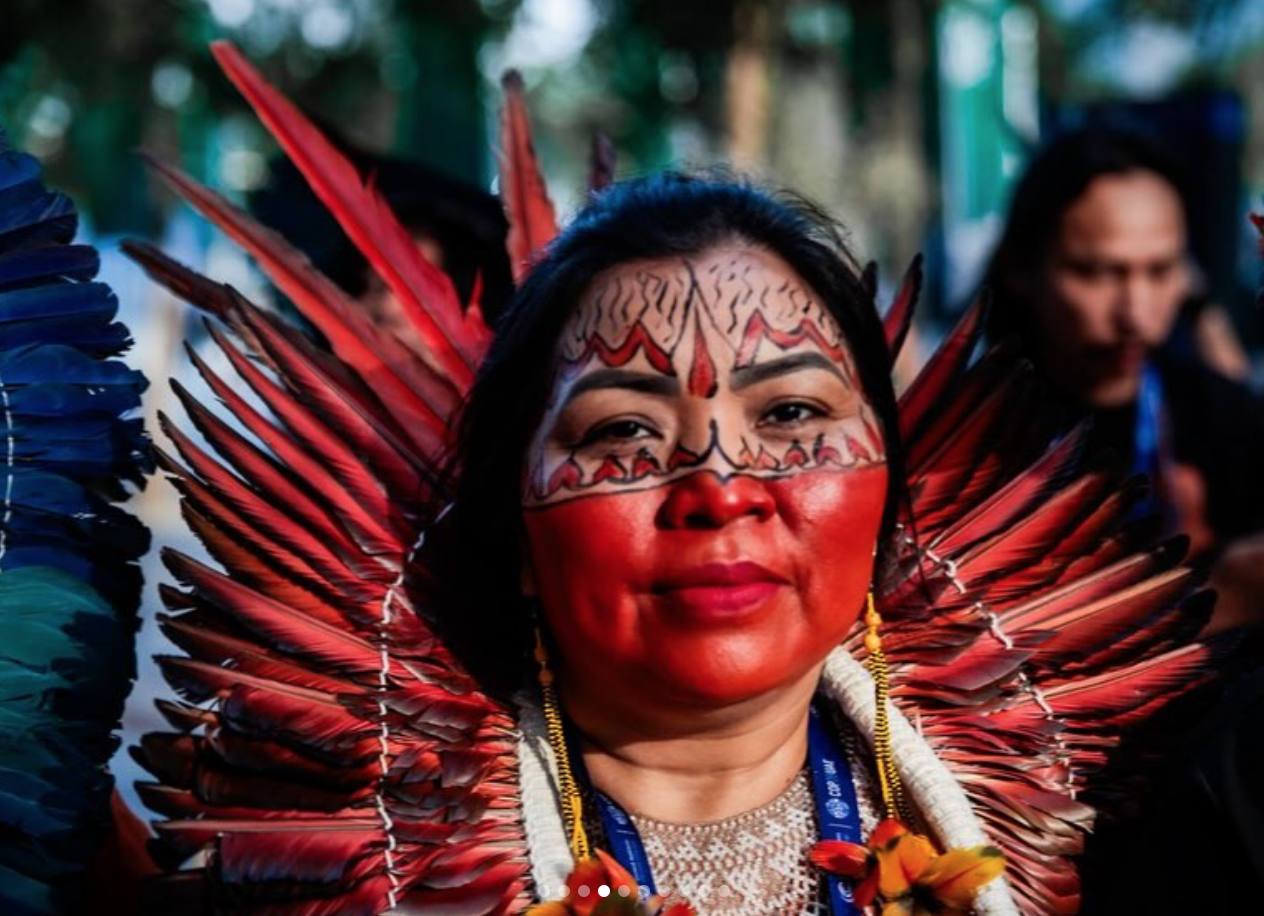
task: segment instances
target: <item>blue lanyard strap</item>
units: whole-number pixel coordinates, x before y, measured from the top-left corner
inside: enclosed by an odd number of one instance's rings
[[[650,864],[639,831],[625,810],[602,792],[593,790],[609,853],[632,874],[640,887],[640,893],[644,898],[657,893]]]
[[[822,714],[815,704],[810,708],[808,736],[808,755],[821,838],[827,840],[839,840],[858,844],[863,843],[855,788],[848,760],[822,720]],[[854,903],[852,883],[836,875],[827,875],[831,904],[831,912],[836,916],[851,916],[860,912]]]
[[[1148,475],[1157,487],[1162,444],[1161,431],[1164,393],[1161,380],[1157,370],[1151,362],[1144,367],[1137,400],[1134,436],[1134,471]]]
[[[818,823],[822,839],[862,843],[861,828],[854,784],[848,760],[822,719],[822,715],[815,705],[810,710],[808,732],[808,756]],[[604,793],[594,790],[593,794],[610,854],[634,877],[646,894],[656,893],[652,870],[639,832],[626,811]],[[851,882],[830,874],[827,879],[833,916],[859,916],[860,911],[854,904]]]

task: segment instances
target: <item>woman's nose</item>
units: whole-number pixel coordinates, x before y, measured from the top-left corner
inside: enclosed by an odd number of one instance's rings
[[[666,528],[693,529],[720,528],[747,516],[762,522],[772,517],[775,511],[775,504],[766,484],[762,479],[740,474],[725,478],[713,471],[700,471],[671,483],[667,498],[660,511],[660,523]]]

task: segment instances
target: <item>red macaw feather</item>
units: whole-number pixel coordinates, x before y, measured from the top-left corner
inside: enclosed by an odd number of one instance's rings
[[[356,763],[373,759],[381,753],[377,737],[380,733],[380,725],[356,715],[342,704],[311,691],[233,672],[227,675],[221,673],[213,675],[227,691],[221,706],[221,717],[226,726],[245,733],[275,738],[318,755],[328,755]],[[202,675],[211,680],[212,674],[204,670]]]
[[[223,566],[234,570],[234,575],[241,581],[303,613],[334,624],[344,624],[346,619],[329,601],[277,572],[275,568],[251,550],[242,547],[238,541],[218,528],[190,503],[186,502],[181,505],[181,515],[214,559]],[[160,585],[164,603],[173,610],[183,606],[172,601],[173,594],[187,600],[187,594]]]
[[[349,626],[338,627],[296,611],[214,570],[180,554],[171,553],[164,557],[171,572],[183,583],[194,586],[206,599],[276,648],[308,656],[312,662],[352,674],[377,673],[380,668],[380,651],[368,641],[352,634]]]
[[[173,485],[185,500],[204,516],[214,519],[217,526],[238,538],[240,542],[256,548],[262,558],[275,563],[296,582],[324,588],[332,581],[338,587],[349,588],[348,594],[362,601],[371,600],[373,594],[365,590],[363,583],[344,568],[332,564],[319,572],[303,557],[284,544],[256,536],[254,529],[196,478],[189,476],[179,463],[164,453],[156,452],[159,466],[178,476],[171,477]]]
[[[267,420],[213,371],[196,354],[190,353],[192,362],[212,390],[229,409],[233,416],[271,451],[282,466],[287,467],[296,479],[306,481],[316,497],[335,508],[340,525],[346,516],[358,517],[365,513],[365,507],[350,494],[345,487],[329,486],[331,471],[317,456],[323,454],[316,449],[327,447],[337,450],[341,460],[336,468],[355,468],[356,458],[339,438],[305,415],[300,407],[274,386],[269,386],[259,372],[213,328],[212,336],[235,367],[239,362],[248,384],[253,380],[261,386],[263,396],[273,398],[279,411],[288,414],[301,434],[295,437]],[[377,453],[374,471],[383,478],[383,484],[402,489],[409,480],[415,487],[418,471],[407,472],[402,461],[386,460],[395,454],[384,449]],[[363,481],[366,470],[352,475],[351,480],[357,483]],[[325,486],[315,487],[315,481],[325,481]]]
[[[985,305],[980,299],[970,306],[952,331],[900,399],[900,426],[902,435],[911,438],[931,413],[933,407],[945,400],[944,395],[948,386],[964,369],[977,341],[985,313]]]
[[[273,544],[284,545],[311,570],[320,570],[315,575],[342,576],[369,575],[368,563],[360,563],[354,573],[326,543],[308,529],[276,511],[283,506],[266,501],[239,478],[229,472],[213,458],[178,431],[164,414],[160,414],[159,423],[192,471],[198,475],[200,484],[211,492],[246,525]],[[163,457],[164,466],[169,469],[175,466],[171,458]]]
[[[1208,597],[1194,592],[1190,573],[1175,570],[1185,548],[1179,540],[1149,552],[1133,552],[1151,536],[1145,527],[1123,522],[1144,487],[1136,480],[1123,481],[1113,463],[1083,461],[1077,437],[1054,439],[1062,419],[1028,368],[1015,363],[1012,350],[999,346],[967,369],[970,336],[960,328],[948,340],[949,353],[929,363],[919,388],[905,394],[901,407],[915,407],[905,424],[913,526],[902,557],[881,569],[878,590],[894,698],[906,711],[915,710],[919,726],[970,795],[991,837],[1010,859],[1014,894],[1027,916],[1075,912],[1079,884],[1073,862],[1094,812],[1071,797],[1103,772],[1126,730],[1205,684],[1210,655],[1206,649],[1179,649],[1207,612]]]
[[[142,241],[129,239],[122,242],[121,250],[143,268],[149,277],[162,285],[179,298],[191,303],[218,318],[225,319],[234,307],[235,291],[227,285],[212,281],[174,260],[153,245]]]
[[[1000,406],[1017,399],[1030,384],[1031,366],[1015,362],[1012,348],[998,347],[988,352],[972,368],[965,381],[951,399],[937,405],[934,414],[927,418],[923,428],[914,436],[905,438],[906,465],[910,474],[914,475],[924,469],[931,454],[943,448],[945,440],[966,422],[985,422],[994,424],[1006,414]],[[982,406],[990,400],[992,405],[987,411]]]
[[[1091,509],[1051,549],[1047,562],[1059,571],[1050,585],[1074,580],[1090,574],[1112,561],[1109,548],[1111,538],[1117,536],[1122,523],[1143,495],[1145,487],[1144,478],[1135,477],[1115,484],[1114,490],[1095,502],[1090,501]]]
[[[137,782],[136,789],[146,807],[161,815],[169,821],[191,820],[195,818],[206,820],[222,819],[240,821],[275,820],[317,820],[328,821],[331,813],[325,812],[276,809],[271,810],[252,807],[228,807],[209,805],[189,790],[182,790],[152,782]],[[373,807],[346,808],[336,812],[334,816],[350,818],[373,818]]]
[[[1033,507],[1044,509],[1047,514],[1054,495],[1075,472],[1083,448],[1084,438],[1082,430],[1077,430],[1056,443],[1030,468],[1014,477],[977,506],[937,534],[929,545],[938,552],[951,552],[987,539],[997,543],[1012,537],[1011,530],[1016,520],[1029,515]],[[1068,506],[1069,511],[1083,511],[1079,506]]]
[[[1107,600],[1154,575],[1170,569],[1178,562],[1183,554],[1183,545],[1177,541],[1152,551],[1135,554],[1073,582],[1061,585],[1023,603],[1012,606],[1001,615],[1007,627],[1018,628],[1035,627],[1098,601]]]
[[[1193,574],[1188,568],[1181,568],[1158,575],[1127,589],[1082,607],[1042,619],[1040,626],[1051,634],[1051,639],[1042,646],[1039,654],[1042,661],[1048,656],[1051,661],[1066,656],[1082,656],[1136,632],[1157,612],[1176,606],[1176,602],[1188,591]]]
[[[520,284],[530,268],[557,234],[558,230],[553,204],[548,195],[533,148],[529,118],[526,108],[521,76],[515,71],[509,71],[502,79],[504,98],[500,121],[501,145],[499,156],[501,197],[510,224],[507,246],[515,281]]]
[[[899,356],[911,327],[916,306],[923,282],[923,268],[922,257],[919,253],[909,265],[902,281],[900,289],[883,319],[885,337],[892,362]]]
[[[365,875],[365,859],[375,868],[382,853],[380,829],[354,830],[301,831],[287,837],[287,842],[279,848],[271,835],[264,833],[230,832],[224,834],[218,845],[218,865],[224,879],[236,884],[263,883],[281,878],[302,883],[331,884],[357,880]]]
[[[472,369],[483,355],[465,337],[460,303],[451,280],[428,261],[406,229],[401,225],[377,190],[364,182],[352,164],[291,103],[273,89],[230,43],[219,41],[210,46],[218,63],[306,178],[314,192],[391,289],[439,365],[461,389],[472,381]]]
[[[280,764],[269,769],[266,774],[246,771],[240,767],[222,765],[212,751],[201,755],[193,776],[191,789],[195,795],[214,807],[225,808],[240,807],[262,797],[278,809],[299,809],[336,814],[346,809],[348,801],[372,802],[372,785],[361,786],[357,793],[350,793],[343,787],[326,788],[304,782]]]
[[[1045,698],[1058,714],[1065,716],[1104,716],[1108,711],[1119,710],[1126,714],[1156,698],[1178,693],[1202,675],[1209,651],[1204,646],[1193,645],[1117,670],[1111,670],[1095,676],[1078,679],[1045,691]]]
[[[1157,611],[1150,619],[1122,638],[1100,647],[1098,651],[1090,652],[1082,661],[1065,663],[1059,670],[1063,674],[1102,670],[1107,667],[1131,662],[1140,657],[1169,651],[1191,643],[1204,628],[1214,609],[1215,595],[1208,590],[1191,594],[1178,605]]]
[[[468,914],[472,916],[486,916],[506,912],[517,912],[525,908],[526,900],[516,900],[528,885],[522,877],[522,865],[517,862],[503,862],[486,870],[469,881],[449,887],[430,888],[420,883],[411,886],[401,898],[400,908],[403,912]]]
[[[976,702],[982,699],[976,696],[977,692],[990,688],[1000,692],[1006,680],[1037,652],[1042,643],[1051,638],[1049,633],[1024,633],[1011,639],[1012,647],[988,638],[974,640],[966,651],[947,663],[931,665],[917,665],[910,670],[902,692],[920,695],[933,695],[952,702],[946,698],[953,693],[962,695],[956,702]]]
[[[215,413],[201,405],[182,384],[172,378],[171,386],[193,424],[210,446],[235,469],[243,480],[277,498],[292,518],[300,519],[307,528],[338,550],[355,550],[355,545],[342,526],[333,523],[311,492],[296,481],[272,458],[218,418]],[[373,535],[380,538],[386,534],[375,520],[370,520],[369,531],[362,531],[361,536]]]
[[[1029,523],[1023,523],[1024,538],[1044,540],[1046,547],[1044,553],[1025,566],[1021,578],[1015,577],[1012,581],[1015,588],[1022,595],[1016,600],[1024,600],[1039,590],[1054,585],[1075,559],[1092,552],[1100,543],[1104,532],[1117,525],[1132,502],[1130,492],[1119,492],[1116,476],[1104,471],[1088,471],[1034,510]]]
[[[817,843],[809,852],[809,859],[817,866],[832,873],[851,878],[859,877],[865,873],[870,855],[870,850],[863,845],[841,841],[825,840]]]
[[[207,742],[217,761],[231,767],[238,767],[245,771],[267,774],[278,774],[324,788],[346,790],[346,801],[353,802],[358,800],[366,807],[372,806],[372,801],[363,799],[365,789],[374,785],[381,772],[379,760],[369,760],[350,766],[344,761],[332,763],[324,759],[318,759],[275,741],[245,736],[227,729],[219,728],[209,733]],[[272,797],[262,797],[258,800],[266,806],[260,810],[302,812],[300,807],[287,808]]]
[[[427,402],[434,415],[429,425],[420,429],[400,429],[393,416],[388,416],[386,422],[351,388],[328,372],[327,360],[302,337],[286,334],[278,320],[251,307],[242,311],[243,322],[260,342],[259,352],[268,359],[291,391],[306,402],[338,434],[346,438],[351,447],[363,453],[366,463],[381,467],[381,473],[389,480],[414,484],[419,471],[429,471],[446,446],[450,418],[459,406],[460,397],[445,388],[427,394]]]
[[[381,396],[388,409],[398,413],[403,425],[434,423],[433,410],[421,394],[435,383],[416,371],[417,362],[408,349],[396,339],[377,330],[337,286],[315,271],[302,255],[290,249],[274,233],[259,226],[224,199],[175,170],[154,163],[169,183],[230,235],[253,251],[278,283],[333,346],[335,352],[356,375]],[[125,250],[139,259],[149,275],[183,298],[225,320],[240,311],[244,300],[232,289],[196,282],[190,271],[144,243],[130,242]]]
[[[1048,438],[1036,423],[1020,425],[1009,421],[1015,414],[1021,415],[1022,409],[1007,386],[995,389],[981,401],[971,413],[927,450],[921,463],[910,467],[910,482],[918,507],[917,523],[921,532],[930,537],[950,520],[959,518],[1040,454]],[[915,449],[920,440],[916,438],[910,445]],[[1015,387],[1022,387],[1022,380],[1016,380]]]
[[[163,698],[155,699],[155,706],[166,721],[173,727],[181,731],[188,731],[208,725],[214,726],[216,722],[214,713],[188,704]]]
[[[308,666],[286,661],[274,655],[266,655],[252,642],[189,623],[179,619],[160,614],[158,620],[162,632],[177,646],[191,655],[208,660],[231,664],[235,668],[253,676],[315,690],[329,694],[357,692],[363,688],[350,681],[331,677],[313,670]]]
[[[235,370],[301,444],[309,456],[303,463],[315,470],[324,462],[322,477],[330,477],[348,491],[348,497],[328,490],[330,498],[342,499],[339,508],[350,515],[357,500],[361,511],[376,513],[383,518],[396,519],[400,507],[392,505],[381,482],[340,437],[309,409],[271,380],[231,346],[224,350]]]

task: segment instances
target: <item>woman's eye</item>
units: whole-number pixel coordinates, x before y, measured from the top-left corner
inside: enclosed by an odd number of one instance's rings
[[[819,407],[805,402],[785,402],[774,406],[767,410],[761,418],[761,422],[777,425],[795,425],[825,415],[825,411]]]
[[[634,420],[627,419],[614,421],[595,427],[586,434],[581,445],[586,445],[604,441],[608,442],[612,441],[616,442],[640,439],[653,435],[653,431],[644,424]]]

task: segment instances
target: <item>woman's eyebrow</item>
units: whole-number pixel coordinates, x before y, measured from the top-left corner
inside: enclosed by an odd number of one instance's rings
[[[835,363],[823,354],[818,352],[805,352],[793,354],[733,370],[730,379],[730,388],[736,391],[773,378],[808,369],[822,369],[831,373],[842,381],[847,382],[845,375]]]
[[[681,392],[679,380],[674,376],[614,368],[603,368],[584,375],[577,380],[566,394],[566,404],[588,391],[615,388],[668,397],[677,395]]]

